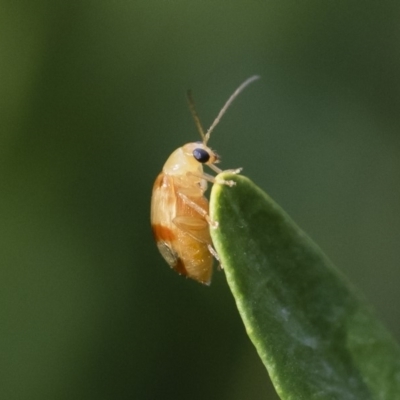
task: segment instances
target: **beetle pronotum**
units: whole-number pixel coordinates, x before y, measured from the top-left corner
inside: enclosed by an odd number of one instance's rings
[[[195,122],[203,141],[188,143],[175,150],[168,158],[154,184],[153,189],[151,207],[151,222],[154,235],[159,251],[170,266],[179,273],[205,284],[211,283],[213,256],[218,257],[213,248],[209,230],[211,226],[215,227],[217,223],[210,220],[208,213],[209,208],[208,201],[204,195],[207,188],[207,181],[215,183],[226,184],[232,186],[234,182],[219,180],[204,172],[203,165],[208,165],[216,174],[223,171],[214,165],[219,162],[219,155],[207,145],[210,135],[228,108],[241,91],[260,77],[252,76],[240,85],[227,101],[205,134],[196,111],[189,91],[188,94],[189,105]]]

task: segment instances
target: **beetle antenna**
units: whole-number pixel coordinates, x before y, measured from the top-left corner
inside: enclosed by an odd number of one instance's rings
[[[192,91],[188,89],[187,94],[187,98],[190,110],[195,123],[198,130],[204,142],[206,136],[198,115],[196,110],[194,101],[192,95]]]
[[[223,107],[220,111],[218,115],[210,127],[207,131],[205,135],[203,133],[203,141],[206,145],[210,137],[210,135],[213,130],[220,121],[220,120],[237,96],[250,84],[254,81],[259,79],[261,77],[257,75],[255,75],[249,78],[240,85],[230,97]]]

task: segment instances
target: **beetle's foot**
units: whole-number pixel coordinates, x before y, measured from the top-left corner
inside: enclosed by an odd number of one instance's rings
[[[206,220],[212,229],[217,229],[219,225],[219,222],[211,219],[209,216],[210,215],[207,215],[205,216]]]
[[[237,185],[235,184],[237,183],[232,180],[225,180],[216,178],[215,182],[219,184],[221,184],[231,187]]]
[[[231,169],[225,170],[222,172],[226,172],[234,174],[238,174],[244,169],[242,168],[238,168],[236,169]]]

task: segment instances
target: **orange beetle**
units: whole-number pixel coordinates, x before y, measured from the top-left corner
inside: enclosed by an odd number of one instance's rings
[[[221,181],[203,172],[203,164],[207,165],[217,173],[223,172],[213,164],[219,163],[219,155],[206,145],[211,133],[232,102],[243,89],[259,77],[254,75],[240,85],[228,100],[207,132],[205,134],[195,110],[193,100],[188,92],[188,96],[190,108],[197,127],[203,140],[199,142],[188,143],[174,151],[167,160],[161,172],[154,183],[151,206],[151,223],[153,232],[159,251],[169,265],[179,273],[208,285],[211,281],[213,257],[219,258],[213,248],[209,230],[209,226],[216,227],[218,223],[210,220],[208,213],[209,208],[208,201],[204,195],[207,188],[207,181],[233,186],[233,181]],[[233,170],[237,173],[241,170]]]

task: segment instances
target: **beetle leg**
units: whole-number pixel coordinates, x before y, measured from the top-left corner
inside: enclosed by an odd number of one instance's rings
[[[178,192],[178,196],[185,202],[185,204],[192,208],[196,211],[202,216],[203,216],[209,225],[214,229],[218,227],[218,222],[216,221],[211,220],[211,219],[208,214],[207,211],[202,208],[194,202],[184,194],[180,192]]]
[[[209,244],[208,247],[207,245],[209,251],[213,256],[219,263],[220,264],[220,268],[223,269],[223,267],[221,263],[221,261],[218,254],[214,248]]]
[[[203,172],[201,175],[196,174],[192,172],[187,172],[187,175],[195,176],[199,178],[203,179],[212,183],[222,184],[226,185],[230,187],[236,185],[236,182],[229,180],[218,179],[218,178],[211,175]],[[242,170],[240,169],[223,171],[218,169],[219,171],[224,172],[238,173]]]
[[[219,168],[213,164],[208,164],[206,165],[215,171],[215,172],[219,174],[219,173],[226,172],[234,174],[239,174],[242,170],[244,168],[231,169],[223,170]]]
[[[204,220],[198,218],[192,217],[175,217],[172,222],[180,229],[184,231],[188,235],[194,239],[202,243],[207,244],[208,250],[213,257],[218,261],[219,265],[219,269],[223,269],[219,255],[209,242],[209,238],[205,238],[202,232],[203,223],[205,224]]]
[[[217,182],[216,181],[215,177],[209,174],[203,172],[202,174],[197,174],[189,171],[189,172],[185,173],[190,176],[194,176],[198,178],[203,179],[209,182],[213,183]]]
[[[207,244],[208,250],[213,257],[218,261],[219,265],[219,269],[223,269],[219,255],[210,243],[210,240],[208,234],[205,238],[203,228],[207,226],[205,221],[197,217],[190,217],[184,216],[182,217],[175,217],[172,222],[180,229],[184,231],[188,235],[194,239],[202,243]]]
[[[208,173],[203,173],[203,179],[205,179],[215,184],[215,183],[220,184],[226,185],[230,187],[231,187],[237,184],[234,181],[230,180],[226,180],[220,179],[211,175],[207,174]]]
[[[223,172],[225,172],[235,174],[239,174],[242,170],[242,168],[223,170],[222,170],[214,165],[215,164],[207,164],[209,167],[217,173],[219,174]],[[223,184],[224,184],[231,187],[235,185],[237,184],[235,182],[231,180],[227,180],[219,179],[216,177],[214,179],[214,183]]]

